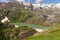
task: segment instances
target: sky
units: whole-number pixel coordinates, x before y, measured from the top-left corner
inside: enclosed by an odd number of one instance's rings
[[[52,3],[57,4],[55,3],[60,3],[60,0],[22,0],[25,2],[37,3],[45,4],[46,3]],[[7,2],[11,0],[9,0],[0,0],[0,2]]]

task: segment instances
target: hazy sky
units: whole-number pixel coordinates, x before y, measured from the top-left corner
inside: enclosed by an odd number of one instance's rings
[[[60,0],[22,0],[26,2],[38,3],[60,3]],[[10,0],[0,0],[0,2],[8,2]]]

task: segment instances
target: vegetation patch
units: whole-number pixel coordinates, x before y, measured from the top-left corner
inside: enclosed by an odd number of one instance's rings
[[[49,33],[45,33],[44,35],[44,33],[40,35],[30,37],[25,40],[60,40],[60,28],[55,28],[49,31],[47,32]]]

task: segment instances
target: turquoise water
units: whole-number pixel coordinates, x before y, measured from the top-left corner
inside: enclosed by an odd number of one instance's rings
[[[44,30],[49,28],[50,27],[39,25],[34,24],[22,23],[11,23],[9,24],[21,26],[26,26],[30,28],[37,29],[44,29]]]

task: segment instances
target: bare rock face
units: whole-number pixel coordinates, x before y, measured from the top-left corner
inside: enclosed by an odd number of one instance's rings
[[[27,23],[31,23],[38,24],[42,24],[47,26],[51,26],[56,24],[56,23],[60,22],[60,13],[59,12],[55,12],[55,11],[51,13],[47,13],[39,14],[39,13],[34,15],[31,19],[27,20]]]
[[[43,15],[45,16],[42,16],[46,18],[44,22],[45,23],[48,25],[53,25],[59,22],[60,22],[60,13],[58,12],[52,12],[54,13]]]

